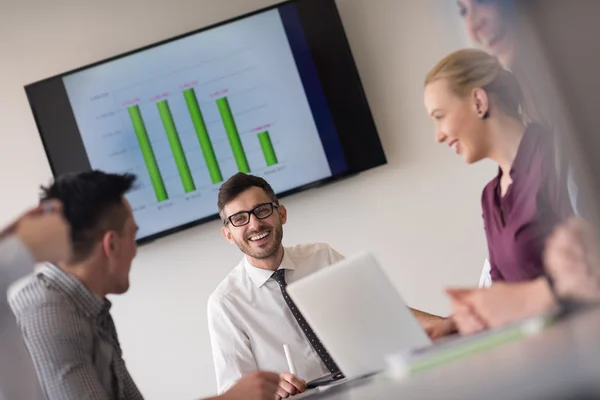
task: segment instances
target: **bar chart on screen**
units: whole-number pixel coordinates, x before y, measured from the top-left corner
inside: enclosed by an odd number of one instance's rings
[[[234,24],[220,27],[209,33],[193,35],[167,46],[160,46],[64,77],[64,83],[91,167],[109,172],[135,174],[138,178],[135,188],[126,195],[136,218],[143,222],[140,226],[141,235],[163,230],[215,214],[219,187],[236,172],[250,173],[265,178],[278,193],[330,177],[332,173],[315,118],[278,12],[271,12]],[[324,124],[329,138],[336,134],[331,125]],[[309,81],[309,85],[318,85],[317,81]],[[324,116],[327,110],[319,109]]]
[[[219,76],[201,79],[194,76],[205,76],[205,63],[197,67],[159,77],[155,80],[136,84],[113,91],[112,96],[117,107],[122,131],[130,133],[130,140],[123,144],[128,148],[127,155],[119,153],[114,156],[125,159],[117,164],[130,163],[128,169],[135,170],[137,175],[148,175],[153,200],[146,198],[145,203],[165,202],[174,197],[186,196],[216,187],[235,172],[258,173],[267,169],[277,173],[273,166],[285,168],[285,162],[278,159],[278,147],[286,145],[277,140],[277,117],[271,106],[268,86],[255,66],[247,66],[227,71],[225,66],[218,68],[212,66],[211,70],[226,71]],[[228,59],[214,60],[228,65],[235,55],[229,55]]]

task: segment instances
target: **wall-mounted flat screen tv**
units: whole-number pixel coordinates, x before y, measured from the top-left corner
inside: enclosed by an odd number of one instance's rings
[[[25,89],[54,175],[94,169],[120,173],[134,173],[138,178],[137,185],[127,196],[139,226],[138,241],[144,242],[218,217],[216,203],[218,190],[223,181],[239,171],[263,177],[283,196],[385,164],[386,160],[334,0],[297,0],[286,2],[27,85]]]

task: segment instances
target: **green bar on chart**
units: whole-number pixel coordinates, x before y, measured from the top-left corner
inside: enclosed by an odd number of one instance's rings
[[[171,112],[167,100],[162,100],[156,103],[168,140],[185,192],[187,193],[195,191],[196,189],[189,167]]]
[[[222,175],[205,123],[193,88],[190,88],[183,91],[184,97],[195,129],[211,180],[213,184],[219,183],[223,181]]]
[[[258,133],[258,137],[265,159],[268,167],[277,164],[278,162],[269,133],[266,131]]]
[[[217,105],[227,134],[230,145],[232,149],[235,161],[240,172],[249,173],[250,169],[242,144],[230,107],[228,100],[225,96],[216,100]]]
[[[168,199],[168,195],[157,163],[155,155],[146,130],[140,110],[138,105],[128,107],[128,112],[133,125],[134,129],[151,181],[158,203]]]

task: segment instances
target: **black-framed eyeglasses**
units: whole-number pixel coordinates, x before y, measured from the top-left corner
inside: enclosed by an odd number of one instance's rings
[[[246,225],[250,222],[251,215],[254,215],[257,219],[261,220],[267,218],[273,214],[275,208],[279,208],[277,204],[273,202],[260,204],[255,207],[251,210],[247,211],[241,211],[232,215],[228,217],[223,221],[225,226],[227,223],[231,223],[235,227],[240,227]]]

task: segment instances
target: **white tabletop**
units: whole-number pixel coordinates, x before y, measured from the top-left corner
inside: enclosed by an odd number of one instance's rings
[[[311,399],[345,400],[364,399],[416,399],[420,398],[467,399],[475,398],[488,399],[541,398],[545,399],[560,398],[600,398],[600,307],[573,315],[557,323],[540,334],[500,346],[430,370],[408,376],[398,381],[391,381],[379,376],[349,386],[343,385],[312,396]]]

